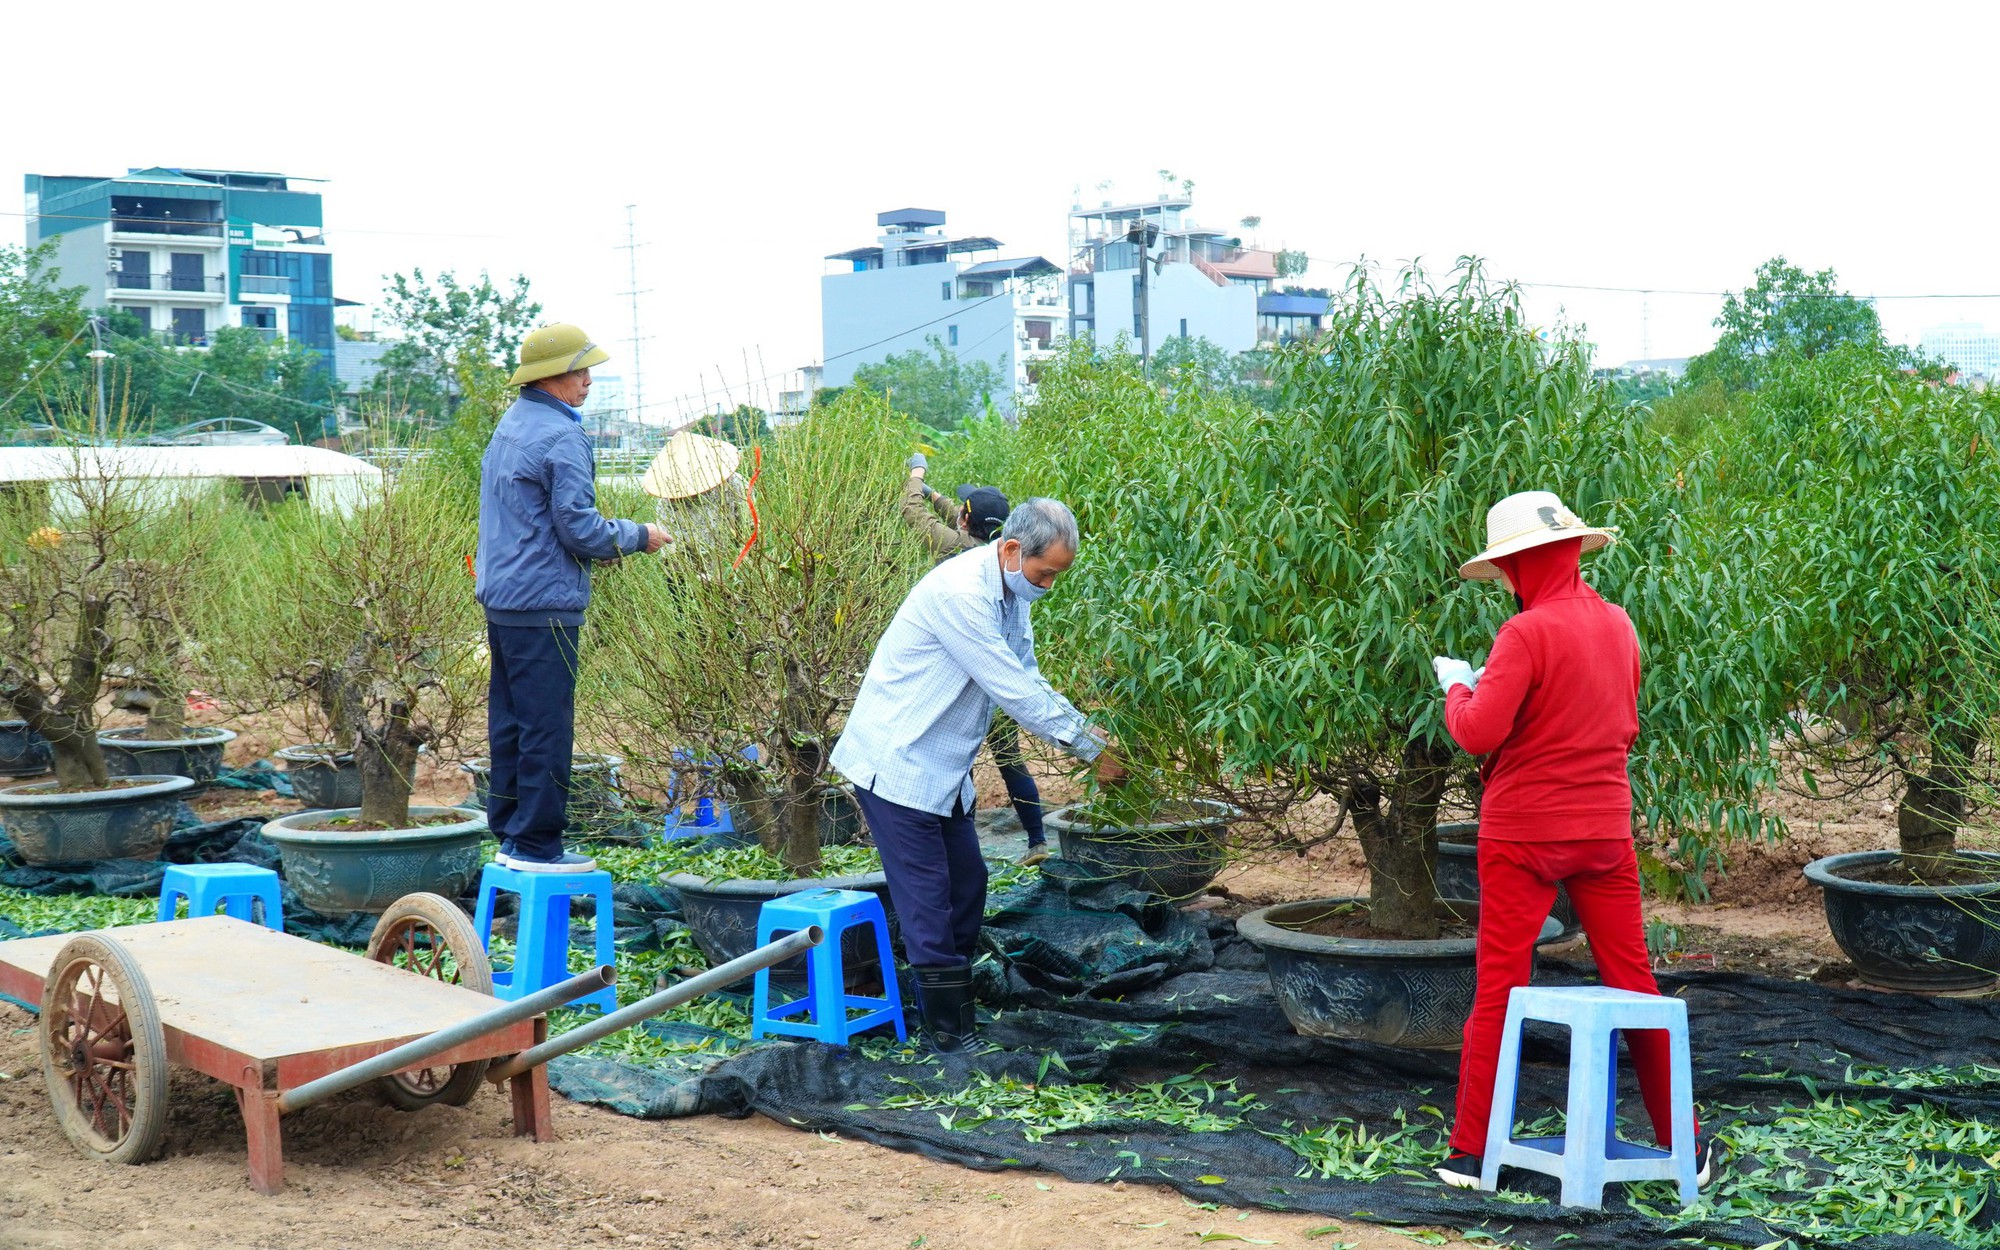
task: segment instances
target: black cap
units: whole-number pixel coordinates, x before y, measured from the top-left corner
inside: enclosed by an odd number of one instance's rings
[[[957,497],[968,506],[970,513],[968,532],[980,543],[991,541],[999,532],[1010,511],[1008,500],[1002,492],[995,488],[967,484],[957,487]]]

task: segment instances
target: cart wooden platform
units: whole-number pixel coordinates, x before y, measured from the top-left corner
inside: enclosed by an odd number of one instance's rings
[[[221,915],[104,930],[81,936],[104,944],[84,959],[63,954],[79,935],[60,935],[0,942],[0,991],[43,1005],[44,1070],[63,1128],[85,1152],[111,1161],[138,1162],[156,1152],[164,1125],[165,1067],[176,1063],[233,1086],[246,1126],[250,1183],[259,1193],[272,1194],[283,1188],[280,1094],[495,1010],[489,975],[478,989],[465,985],[456,961],[439,958],[448,948],[421,919],[371,943],[371,959]],[[476,1091],[489,1061],[524,1052],[546,1038],[546,1019],[539,1016],[513,1022],[419,1061],[383,1080],[389,1100],[410,1110],[433,1101],[463,1103]],[[538,1065],[510,1078],[515,1135],[554,1140],[545,1070]],[[400,949],[409,957],[402,968],[390,962]]]

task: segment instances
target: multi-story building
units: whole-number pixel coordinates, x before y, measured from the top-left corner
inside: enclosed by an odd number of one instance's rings
[[[84,305],[130,312],[148,331],[179,344],[201,346],[220,326],[241,325],[298,342],[331,358],[334,345],[331,255],[322,235],[321,195],[292,188],[286,175],[215,170],[148,168],[109,178],[29,174],[25,179],[29,243],[58,240],[55,263],[65,284],[85,286]]]
[[[1943,359],[1965,375],[1988,378],[2000,377],[2000,334],[1979,323],[1956,322],[1933,326],[1924,330],[1920,335],[1919,348],[1924,355]]]
[[[878,213],[878,242],[826,257],[841,268],[822,277],[823,372],[817,383],[830,388],[849,385],[859,367],[913,351],[928,352],[931,337],[964,362],[981,361],[995,365],[1010,391],[993,399],[1005,409],[1032,388],[1035,362],[1052,353],[1065,317],[1059,267],[1041,256],[1000,258],[1001,242],[986,236],[948,237],[944,211],[912,208]]]
[[[1070,335],[1091,337],[1108,347],[1123,333],[1136,353],[1144,340],[1154,349],[1171,337],[1204,338],[1231,353],[1253,350],[1261,342],[1315,329],[1327,303],[1274,293],[1279,276],[1276,252],[1242,246],[1240,238],[1197,224],[1190,215],[1192,197],[1164,194],[1154,201],[1118,205],[1107,201],[1094,210],[1074,206],[1069,216],[1072,255],[1068,286]],[[1147,316],[1143,336],[1140,316],[1142,287]],[[1140,271],[1142,231],[1147,272]]]

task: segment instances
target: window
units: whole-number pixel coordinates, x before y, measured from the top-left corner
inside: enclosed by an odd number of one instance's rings
[[[151,253],[146,251],[127,248],[121,250],[119,271],[116,286],[122,289],[149,289],[151,284]]]
[[[127,306],[122,310],[130,315],[138,324],[142,334],[149,336],[152,332],[152,310],[149,306]]]
[[[959,330],[957,325],[950,325],[948,328],[948,346],[955,347],[959,345]]]
[[[171,313],[172,323],[171,336],[175,341],[185,343],[201,343],[205,341],[205,317],[204,310],[199,308],[172,308]]]
[[[941,285],[941,299],[948,301],[953,298],[953,285],[949,282],[943,282]]]
[[[1179,337],[1186,339],[1189,337],[1188,332],[1188,322],[1186,318],[1179,319]]]
[[[1038,349],[1048,349],[1051,345],[1053,330],[1053,322],[1049,320],[1026,320],[1023,324],[1024,337]]]
[[[170,289],[176,291],[197,292],[205,290],[203,255],[199,253],[170,253]]]

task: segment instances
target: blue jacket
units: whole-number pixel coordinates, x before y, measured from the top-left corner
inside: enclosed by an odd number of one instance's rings
[[[577,412],[552,396],[533,388],[525,389],[501,419],[483,457],[476,565],[476,597],[491,624],[518,626],[581,625],[590,594],[590,563],[644,551],[647,539],[646,526],[633,520],[608,520],[596,509],[594,454]]]

